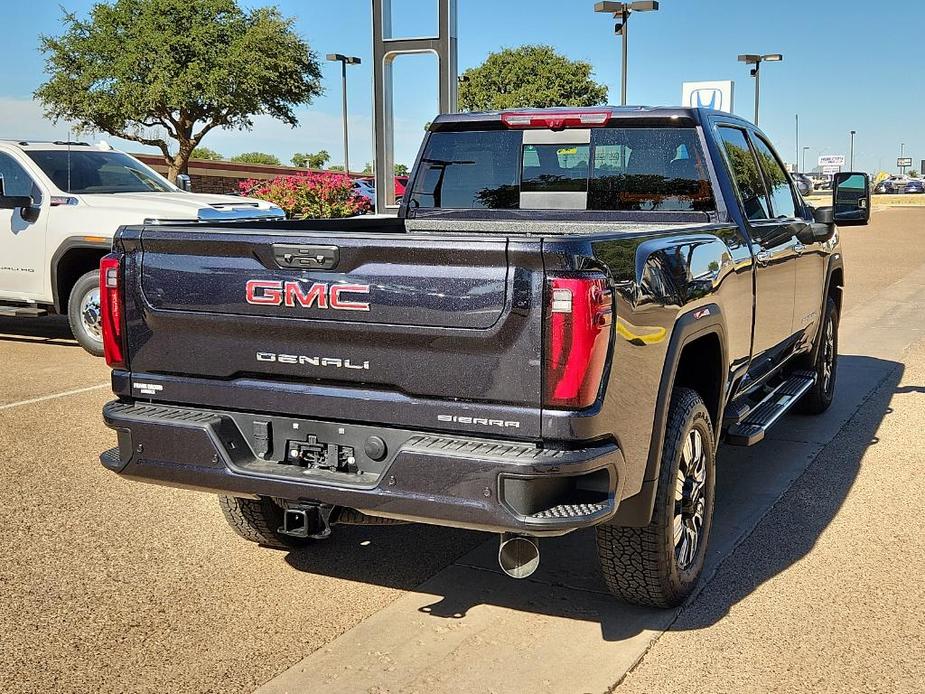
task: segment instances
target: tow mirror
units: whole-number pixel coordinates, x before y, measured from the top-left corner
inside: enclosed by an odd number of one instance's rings
[[[0,209],[21,209],[20,214],[25,221],[32,223],[36,221],[39,215],[39,208],[34,205],[34,199],[30,196],[11,196],[5,194],[5,183],[2,174],[0,174]]]
[[[871,204],[870,178],[868,174],[856,172],[841,172],[834,175],[833,185],[834,221],[839,224],[850,225],[848,224],[865,225],[869,223]]]
[[[190,176],[186,174],[178,174],[176,177],[176,186],[187,192],[192,192],[192,185]]]

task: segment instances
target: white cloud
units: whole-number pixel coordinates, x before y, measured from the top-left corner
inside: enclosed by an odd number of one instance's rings
[[[324,112],[300,109],[298,115],[301,124],[295,129],[281,122],[265,116],[257,117],[251,131],[212,130],[203,140],[203,145],[229,156],[248,151],[261,151],[274,154],[287,164],[293,153],[326,150],[331,154],[332,163],[341,163],[343,158],[342,117]],[[33,100],[0,97],[0,138],[19,139],[64,140],[68,138],[69,128],[66,122],[52,123],[43,116],[41,104]],[[354,115],[349,118],[351,169],[358,169],[373,158],[371,117],[363,115]],[[411,165],[424,134],[424,122],[419,123],[404,119],[395,119],[395,160]],[[78,138],[94,141],[105,139],[117,148],[138,152],[159,151],[142,145],[103,134],[83,133]]]

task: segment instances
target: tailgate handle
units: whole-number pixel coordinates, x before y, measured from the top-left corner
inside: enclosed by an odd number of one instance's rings
[[[339,248],[335,246],[280,244],[273,244],[273,256],[278,266],[282,268],[321,270],[330,270],[335,268],[339,261]]]

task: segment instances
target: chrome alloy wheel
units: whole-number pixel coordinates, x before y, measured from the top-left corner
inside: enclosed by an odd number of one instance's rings
[[[704,492],[706,485],[706,460],[702,435],[695,427],[688,433],[682,451],[676,479],[674,522],[674,532],[675,554],[679,569],[684,570],[690,567],[694,560],[699,546],[704,522],[705,508]]]
[[[102,340],[101,321],[100,292],[98,288],[95,288],[85,294],[82,298],[80,304],[80,313],[82,325],[88,335],[97,340]]]
[[[835,364],[835,344],[834,321],[828,320],[825,326],[825,330],[823,338],[822,370],[822,389],[824,393],[828,394],[831,388]]]

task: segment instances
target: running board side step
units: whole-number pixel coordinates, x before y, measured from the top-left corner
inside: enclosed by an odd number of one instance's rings
[[[799,400],[815,383],[815,374],[810,371],[797,371],[772,391],[740,421],[727,428],[725,440],[729,445],[752,446],[763,440],[766,433],[775,422],[795,405]]]
[[[47,310],[33,306],[27,306],[5,305],[0,304],[0,317],[13,318],[39,317],[47,315]]]

